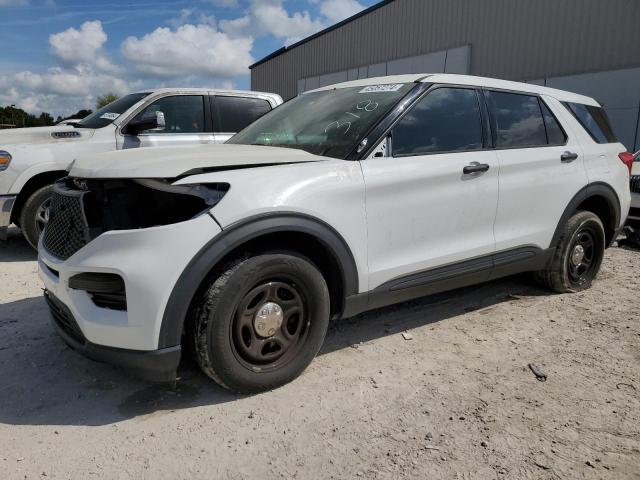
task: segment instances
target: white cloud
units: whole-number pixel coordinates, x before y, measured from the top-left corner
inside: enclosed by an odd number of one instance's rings
[[[207,75],[222,78],[230,78],[247,73],[248,66],[254,61],[251,52],[254,40],[250,37],[241,37],[233,38],[209,25],[202,24],[198,25],[186,24],[174,30],[167,28],[159,28],[141,38],[129,37],[122,43],[121,49],[125,58],[132,62],[139,71],[150,76],[181,78],[200,75]]]
[[[27,111],[35,113],[43,111],[48,111],[55,115],[71,113],[82,108],[93,108],[96,96],[108,92],[112,92],[118,95],[123,95],[131,91],[133,85],[119,78],[92,70],[88,67],[76,67],[71,69],[52,68],[42,73],[37,73],[30,71],[23,71],[8,75],[0,75],[0,104],[15,104]]]
[[[211,26],[215,28],[216,26],[216,19],[214,15],[209,15],[199,12],[195,9],[191,8],[185,8],[180,11],[179,16],[169,19],[166,23],[174,28],[178,28],[180,26],[191,23],[202,24]]]
[[[232,20],[219,21],[221,30],[234,37],[238,37],[250,35],[256,37],[267,35],[272,35],[278,38],[285,39],[285,44],[291,44],[326,27],[326,23],[320,19],[313,19],[308,11],[290,13],[283,7],[283,0],[253,0],[245,16]]]
[[[320,2],[320,11],[331,23],[337,23],[356,14],[366,8],[356,0],[325,0]]]
[[[62,32],[50,35],[49,40],[52,50],[52,54],[67,64],[72,65],[76,65],[81,63],[92,65],[101,70],[110,71],[114,71],[115,67],[107,57],[102,49],[108,38],[102,27],[102,23],[98,20],[84,22],[80,29],[70,28]]]
[[[133,82],[120,78],[120,69],[111,63],[103,49],[108,38],[100,21],[85,22],[79,29],[72,28],[50,35],[49,40],[52,54],[63,64],[40,72],[26,70],[0,75],[0,104],[15,104],[29,112],[36,113],[43,111],[48,111],[55,115],[71,113],[81,108],[93,108],[96,96],[109,92],[121,95],[128,93],[138,82]]]

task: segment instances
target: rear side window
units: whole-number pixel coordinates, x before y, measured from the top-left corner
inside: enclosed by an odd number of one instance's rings
[[[617,139],[611,127],[606,113],[603,108],[599,107],[575,103],[565,102],[564,104],[595,141],[600,144],[609,143],[616,143]]]
[[[453,88],[439,88],[429,93],[414,106],[398,123],[392,131],[393,156],[404,156],[434,153],[456,152],[482,149],[482,128],[479,104],[476,91],[471,89]]]
[[[516,148],[542,146],[547,145],[547,137],[541,108],[537,97],[523,94],[508,93],[491,91],[489,95],[490,104],[495,124],[497,147],[502,148]]]
[[[230,96],[216,96],[214,99],[214,118],[218,121],[214,131],[228,133],[235,133],[239,132],[272,109],[270,103],[264,99]]]
[[[540,101],[547,134],[548,145],[564,145],[567,140],[566,134],[555,117],[547,106],[544,101]]]

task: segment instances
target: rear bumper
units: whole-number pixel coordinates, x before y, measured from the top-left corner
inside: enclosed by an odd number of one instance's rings
[[[50,292],[45,290],[44,296],[49,307],[53,326],[60,337],[74,350],[90,359],[122,367],[138,377],[155,382],[175,382],[177,370],[181,355],[181,346],[176,346],[153,351],[140,351],[108,347],[94,344],[88,341],[82,333],[69,309]]]
[[[3,239],[5,237],[7,228],[11,223],[11,216],[13,207],[16,199],[16,195],[0,196],[0,239]]]

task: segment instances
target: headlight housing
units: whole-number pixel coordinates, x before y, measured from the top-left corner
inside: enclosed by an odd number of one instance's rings
[[[3,171],[7,169],[11,163],[12,157],[7,151],[4,151],[0,150],[0,171]]]

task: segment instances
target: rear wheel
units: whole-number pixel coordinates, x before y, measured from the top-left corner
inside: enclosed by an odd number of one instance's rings
[[[301,374],[318,352],[324,340],[329,321],[329,294],[325,280],[316,267],[307,260],[288,254],[267,254],[236,261],[219,276],[203,295],[196,309],[192,336],[196,360],[204,372],[222,386],[238,393],[252,393],[272,389],[289,382]]]
[[[559,243],[553,258],[547,269],[536,273],[536,278],[541,285],[559,293],[573,292],[588,289],[598,274],[604,254],[605,244],[605,235],[602,223],[598,216],[591,212],[581,211],[572,216],[564,227],[560,237]]]
[[[20,214],[20,226],[23,236],[34,249],[37,249],[39,237],[48,221],[49,214],[48,210],[53,192],[53,185],[47,185],[33,192],[27,199],[22,207]]]

